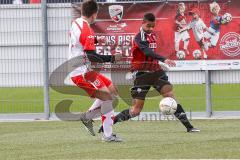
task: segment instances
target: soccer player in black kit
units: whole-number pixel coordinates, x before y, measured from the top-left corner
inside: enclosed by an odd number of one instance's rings
[[[132,87],[131,92],[132,97],[134,100],[132,107],[124,110],[117,115],[114,120],[114,124],[118,122],[129,120],[131,118],[138,116],[143,108],[146,95],[151,87],[153,87],[164,97],[171,97],[175,99],[174,92],[173,94],[172,84],[168,81],[168,77],[163,70],[159,64],[159,60],[160,61],[167,64],[171,67],[171,66],[175,66],[175,62],[169,59],[167,59],[160,55],[155,52],[156,48],[157,48],[156,37],[153,31],[155,24],[155,16],[151,13],[146,13],[143,18],[142,26],[139,33],[135,36],[132,48],[132,52],[133,58],[131,64],[131,71],[137,75],[134,81],[134,87]],[[192,126],[188,119],[184,110],[182,106],[178,102],[176,111],[174,114],[186,128],[188,132],[200,132],[200,130]],[[102,131],[102,127],[99,130],[100,133]]]

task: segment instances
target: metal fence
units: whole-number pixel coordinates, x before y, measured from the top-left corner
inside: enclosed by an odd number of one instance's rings
[[[72,111],[78,111],[85,107],[82,102],[87,101],[84,105],[90,106],[92,101],[86,97],[84,98],[74,95],[67,95],[58,93],[52,90],[48,85],[48,81],[49,77],[54,70],[63,63],[67,61],[68,55],[68,32],[71,22],[71,6],[70,2],[79,2],[81,1],[59,0],[48,0],[48,6],[44,0],[39,4],[29,4],[32,0],[12,1],[4,0],[0,2],[0,7],[0,98],[0,113],[45,113],[45,118],[49,118],[50,112],[54,112],[55,105],[62,99],[70,99],[74,100]],[[240,88],[240,70],[233,70],[231,71],[176,71],[168,73],[170,81],[176,86],[176,95],[180,101],[185,101],[184,106],[190,106],[186,110],[207,112],[207,116],[211,116],[211,107],[216,111],[223,111],[227,110],[240,111],[240,95],[238,91]],[[115,83],[119,85],[130,85],[130,83],[124,79],[124,75],[117,73]],[[155,101],[156,106],[160,99],[155,96],[148,101]],[[125,104],[121,103],[119,109],[129,106]],[[111,2],[126,2],[122,0],[111,0]],[[135,4],[140,1],[127,1]],[[66,83],[71,83],[70,80],[66,80]],[[110,72],[105,74],[110,77]],[[100,2],[110,2],[104,0]],[[16,5],[8,5],[14,3]],[[146,106],[149,104],[146,101]]]

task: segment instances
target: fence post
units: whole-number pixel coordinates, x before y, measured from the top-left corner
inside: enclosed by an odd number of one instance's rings
[[[211,117],[212,115],[212,103],[211,99],[212,101],[211,96],[211,71],[209,70],[205,70],[205,75],[206,89],[205,88],[206,92],[206,115],[207,117]]]
[[[43,83],[44,91],[44,111],[45,119],[47,119],[47,121],[50,117],[50,113],[49,96],[49,71],[48,54],[48,34],[47,17],[47,0],[42,0],[41,3],[41,7],[42,25],[42,37],[43,61],[43,79],[44,85]]]

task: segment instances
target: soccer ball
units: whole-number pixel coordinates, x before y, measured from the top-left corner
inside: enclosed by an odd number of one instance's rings
[[[228,23],[232,20],[232,15],[229,13],[225,13],[222,17],[221,23],[223,24]]]
[[[182,51],[178,51],[176,54],[177,58],[180,60],[181,60],[185,59],[185,55],[186,56],[184,51],[180,50]]]
[[[161,112],[165,115],[171,115],[175,113],[177,109],[177,103],[173,98],[169,97],[167,97],[163,98],[160,102],[159,107]]]
[[[194,50],[192,54],[193,54],[194,59],[200,59],[201,57],[201,51],[197,49],[198,50]]]

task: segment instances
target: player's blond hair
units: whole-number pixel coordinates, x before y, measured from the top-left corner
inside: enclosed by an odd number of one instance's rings
[[[218,3],[217,2],[213,2],[209,4],[210,7],[210,11],[213,12],[213,9],[216,8],[220,11],[221,8],[220,7]]]
[[[182,2],[180,3],[178,3],[178,11],[180,7],[183,7],[185,11],[186,8],[184,3]]]

